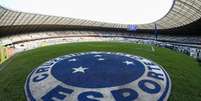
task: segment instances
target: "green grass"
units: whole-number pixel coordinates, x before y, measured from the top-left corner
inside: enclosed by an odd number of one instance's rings
[[[44,47],[28,51],[18,54],[12,58],[12,60],[6,62],[2,65],[5,67],[0,73],[0,101],[25,101],[24,90],[24,86],[27,75],[35,68],[45,62],[53,58],[67,54],[78,52],[93,51],[105,51],[120,52],[132,54],[144,57],[154,61],[159,64],[163,66],[169,74],[171,78],[172,82],[172,89],[169,101],[201,101],[201,65],[197,61],[190,57],[183,54],[172,51],[168,49],[155,47],[155,52],[151,52],[151,46],[145,45],[140,45],[128,43],[118,43],[112,42],[114,43],[104,42],[89,42],[85,43],[76,43],[66,44],[51,46]]]

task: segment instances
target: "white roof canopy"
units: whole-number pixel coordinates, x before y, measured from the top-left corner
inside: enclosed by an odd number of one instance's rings
[[[25,12],[33,13],[50,15],[67,17],[74,18],[89,20],[96,21],[111,23],[126,24],[139,24],[150,23],[158,20],[165,16],[173,5],[173,0],[5,0],[1,0],[0,3],[1,4],[7,8],[14,10]]]

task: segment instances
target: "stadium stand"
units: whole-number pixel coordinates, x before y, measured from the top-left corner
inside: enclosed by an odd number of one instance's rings
[[[55,32],[46,32],[34,33],[24,34],[1,38],[0,44],[10,48],[13,48],[14,50],[13,54],[16,53],[44,46],[51,45],[66,43],[78,42],[95,41],[114,41],[131,42],[144,44],[148,44],[157,45],[157,46],[169,48],[176,51],[184,53],[195,58],[199,60],[201,60],[201,45],[201,37],[193,37],[175,36],[159,35],[159,40],[155,40],[155,39],[154,35],[148,34],[135,34],[116,32],[95,31],[57,31]],[[187,40],[190,39],[192,40]]]
[[[66,43],[102,41],[105,42],[124,42],[120,50],[126,50],[124,46],[129,49],[127,52],[132,54],[133,50],[137,51],[137,55],[148,58],[151,57],[151,60],[157,60],[156,62],[160,63],[169,74],[173,81],[166,80],[170,77],[165,73],[166,77],[165,83],[169,89],[165,89],[166,97],[170,97],[168,93],[172,92],[171,95],[170,101],[200,101],[201,97],[200,96],[201,92],[200,88],[200,64],[195,59],[199,60],[201,63],[201,28],[200,30],[201,22],[201,0],[174,0],[172,7],[166,15],[160,19],[152,23],[135,25],[138,30],[128,30],[128,25],[94,21],[88,20],[71,18],[38,14],[28,13],[10,10],[0,5],[0,72],[2,69],[0,84],[1,87],[0,92],[0,101],[13,101],[15,100],[24,101],[28,90],[23,91],[24,88],[27,89],[29,84],[29,80],[38,77],[37,72],[35,77],[28,77],[25,85],[24,86],[26,75],[27,77],[29,72],[44,61],[48,55],[48,60],[58,56],[51,53],[49,53],[45,50],[39,55],[35,56],[31,52],[36,50],[29,51],[31,55],[23,54],[22,55],[27,58],[21,60],[19,53],[36,48],[43,47],[47,49],[51,49],[53,47],[44,47],[47,46]],[[144,49],[138,50],[134,47],[127,46],[128,42],[132,46],[136,45],[137,48],[141,47]],[[113,43],[118,50],[121,43]],[[47,95],[62,94],[64,93],[57,92],[53,94],[46,92]],[[4,62],[9,59],[13,63],[9,65],[10,62]],[[56,52],[61,49],[56,47],[54,51]],[[161,51],[155,52],[154,45],[156,49]],[[32,61],[38,59],[36,64]],[[43,73],[46,68],[41,68]],[[147,48],[149,52],[142,50]],[[144,81],[142,88],[146,86]],[[186,55],[176,53],[179,52],[186,54]],[[47,56],[43,56],[43,52],[49,54],[44,54]],[[157,69],[163,71],[162,67]],[[149,76],[147,69],[145,73]],[[67,50],[71,50],[66,45]],[[61,55],[64,53],[62,52],[57,55]],[[14,60],[10,59],[13,55]],[[114,86],[114,88],[123,88]],[[123,98],[124,94],[120,92]],[[150,98],[154,95],[159,95],[154,93]],[[80,44],[86,45],[83,43],[75,43]],[[97,42],[94,46],[99,45]],[[153,65],[152,62],[147,64]],[[100,47],[96,47],[97,51]],[[113,51],[112,47],[109,51]],[[171,50],[177,51],[178,52],[169,51]],[[168,55],[172,55],[168,59]],[[31,75],[36,72],[34,70]],[[72,52],[68,51],[69,55]],[[172,90],[170,89],[173,84]],[[183,64],[182,62],[188,62]],[[49,84],[43,84],[46,86]],[[159,89],[156,86],[155,89]],[[165,96],[162,95],[160,98]],[[164,101],[159,99],[158,99],[160,101]],[[79,50],[80,46],[77,49]],[[144,46],[148,46],[144,48]],[[169,49],[162,49],[167,48]]]
[[[93,41],[94,40],[98,40],[97,36],[102,40],[108,38],[111,40],[129,40],[131,39],[136,40],[140,40],[143,42],[148,40],[153,41],[155,40],[155,34],[153,34],[155,25],[157,25],[159,35],[158,36],[157,42],[165,43],[165,47],[169,47],[169,44],[173,45],[174,49],[182,50],[186,52],[186,48],[182,49],[178,47],[189,47],[196,48],[196,50],[187,48],[188,52],[191,51],[195,53],[195,54],[189,54],[194,57],[199,57],[200,56],[198,48],[200,48],[201,40],[200,34],[201,32],[200,28],[199,28],[201,20],[200,21],[201,15],[200,11],[201,3],[199,0],[174,0],[172,7],[166,15],[162,18],[152,23],[146,24],[141,24],[137,25],[137,31],[134,33],[127,30],[128,25],[93,21],[87,20],[64,17],[53,16],[38,14],[27,13],[16,11],[10,10],[4,7],[0,6],[0,38],[1,36],[0,44],[4,46],[14,48],[18,48],[27,46],[29,42],[37,42],[43,46],[47,43],[57,43],[52,40],[58,41],[58,43],[62,43],[66,42],[70,40],[77,41],[85,39]],[[66,30],[75,30],[73,31],[64,31]],[[37,45],[33,45],[33,47],[38,47]],[[22,33],[22,36],[17,34]],[[33,49],[29,47],[28,49]],[[194,56],[196,54],[198,55]]]
[[[116,30],[126,30],[128,25],[101,22],[86,20],[76,19],[65,17],[50,16],[46,15],[36,14],[27,13],[15,11],[10,10],[6,8],[0,6],[0,23],[0,28],[1,36],[10,34],[15,33],[32,32],[52,30],[54,31],[57,30],[75,29],[79,28],[86,29],[86,28],[91,29],[98,29],[103,28],[113,30],[116,28]],[[191,34],[194,33],[198,33],[200,30],[198,26],[199,24],[190,24],[197,21],[200,22],[200,20],[199,20],[201,16],[200,12],[201,2],[198,0],[174,0],[174,5],[173,3],[172,7],[168,13],[162,18],[155,22],[147,24],[143,24],[137,25],[137,29],[148,31],[146,30],[150,29],[150,30],[154,29],[154,24],[157,24],[157,28],[160,29],[162,33],[169,33],[171,32],[175,34],[175,32]],[[192,26],[193,28],[195,30],[192,30]]]

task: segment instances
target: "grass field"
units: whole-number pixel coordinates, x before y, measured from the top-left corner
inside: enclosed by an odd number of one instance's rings
[[[120,43],[112,42],[114,43],[104,42],[89,42],[85,43],[77,43],[65,44],[53,46],[49,46],[36,49],[17,54],[12,58],[3,64],[0,68],[4,68],[0,72],[0,101],[25,101],[24,90],[24,86],[27,75],[35,68],[45,62],[53,58],[67,54],[79,52],[92,51],[107,51],[127,53],[136,55],[141,56],[154,61],[159,64],[163,66],[169,74],[171,78],[172,82],[172,89],[169,101],[201,101],[201,65],[197,61],[190,57],[183,54],[172,51],[168,49],[162,48],[154,47],[155,52],[152,51],[152,47],[147,45],[140,45],[129,43]]]

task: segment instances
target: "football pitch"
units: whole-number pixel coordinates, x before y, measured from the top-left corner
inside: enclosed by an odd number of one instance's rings
[[[17,54],[0,66],[0,101],[26,101],[26,99],[24,91],[24,87],[26,79],[29,74],[35,68],[39,66],[43,63],[50,60],[50,59],[69,54],[73,53],[84,52],[96,51],[113,52],[118,52],[131,54],[143,57],[153,61],[162,66],[168,73],[171,79],[172,83],[172,88],[170,96],[168,101],[201,101],[201,64],[194,59],[188,56],[165,48],[161,48],[154,46],[138,44],[130,43],[108,42],[85,42],[81,43],[72,43],[43,47],[31,50]]]

